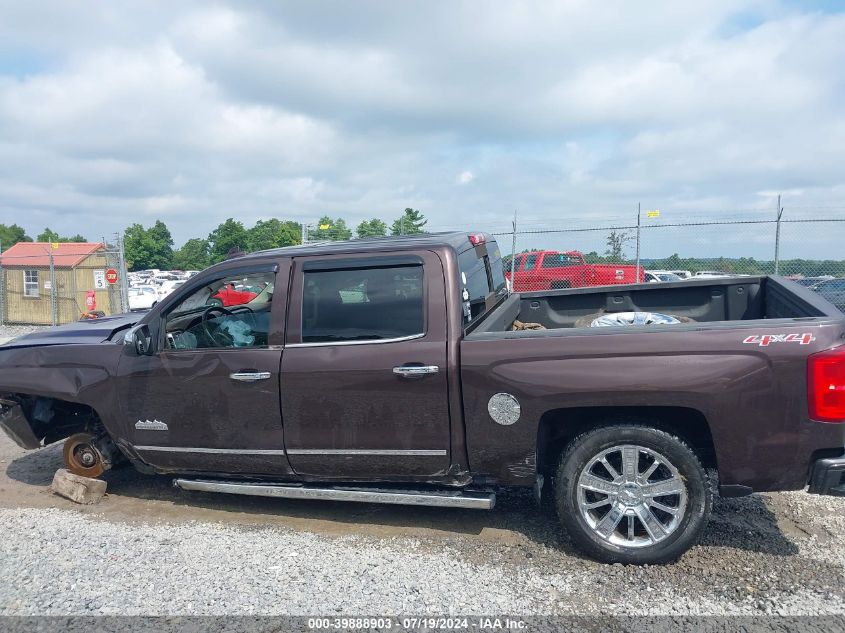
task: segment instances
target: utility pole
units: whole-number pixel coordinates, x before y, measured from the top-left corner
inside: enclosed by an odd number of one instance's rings
[[[308,240],[308,224],[303,221],[302,225],[301,226],[301,244],[307,244]]]
[[[515,270],[516,248],[517,215],[517,211],[515,208],[514,212],[514,216],[512,224],[512,248],[510,284],[510,292],[513,292],[515,288]]]
[[[781,220],[783,212],[783,208],[781,206],[781,196],[779,193],[777,201],[776,235],[775,245],[774,266],[774,274],[779,275],[779,248],[781,225]]]
[[[638,203],[637,219],[636,238],[636,264],[635,273],[636,277],[634,283],[639,283],[640,277],[640,240],[641,218],[641,203]]]

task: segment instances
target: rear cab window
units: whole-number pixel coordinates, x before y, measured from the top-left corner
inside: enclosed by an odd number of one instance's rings
[[[421,261],[407,264],[344,268],[341,263],[338,268],[316,269],[306,267],[303,271],[301,334],[302,343],[319,343],[382,342],[416,337],[425,335],[425,314],[423,265]]]
[[[495,240],[481,234],[472,236],[479,242],[474,245],[468,240],[466,249],[458,252],[459,284],[464,326],[468,327],[479,321],[481,316],[494,307],[507,293],[504,271],[499,247]]]

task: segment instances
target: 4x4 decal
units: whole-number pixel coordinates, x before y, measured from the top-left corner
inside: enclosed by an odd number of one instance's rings
[[[816,340],[812,333],[793,333],[791,334],[773,334],[753,335],[746,337],[743,341],[744,344],[754,344],[765,347],[773,343],[790,342],[797,342],[802,345],[807,345]]]

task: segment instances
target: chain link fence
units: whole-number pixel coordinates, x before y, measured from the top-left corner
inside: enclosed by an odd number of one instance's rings
[[[812,288],[845,312],[845,217],[812,217],[790,218],[784,214],[779,219],[691,220],[680,222],[653,221],[636,223],[611,223],[593,226],[556,227],[515,225],[515,230],[494,232],[504,256],[505,273],[516,291],[538,291],[591,286],[650,282],[657,283],[694,278],[712,278],[721,276],[778,274]]]
[[[120,244],[92,245],[60,244],[55,248],[49,244],[27,243],[26,254],[18,255],[13,251],[0,254],[0,325],[59,325],[86,318],[116,314],[128,311],[128,282]]]

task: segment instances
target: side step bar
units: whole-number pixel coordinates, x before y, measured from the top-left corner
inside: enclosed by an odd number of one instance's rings
[[[480,491],[423,491],[337,487],[313,487],[296,485],[184,479],[174,479],[174,486],[184,490],[294,499],[313,499],[391,504],[465,508],[491,510],[495,504],[495,493]]]

